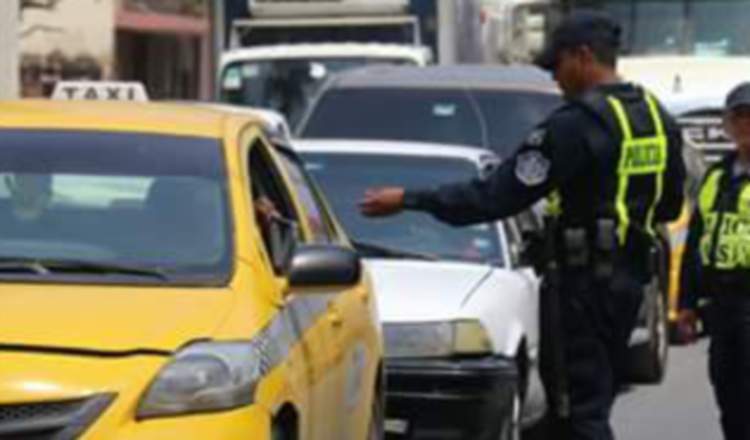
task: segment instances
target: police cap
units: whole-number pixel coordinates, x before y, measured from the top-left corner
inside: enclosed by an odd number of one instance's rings
[[[593,10],[577,10],[568,15],[553,31],[547,41],[543,50],[535,60],[535,64],[544,69],[550,71],[555,69],[561,51],[587,45],[591,46],[595,44],[602,45],[607,45],[615,50],[619,48],[620,43],[621,27],[606,13]]]
[[[725,106],[726,110],[730,111],[742,106],[750,107],[750,82],[743,82],[735,87],[728,95],[726,99]]]

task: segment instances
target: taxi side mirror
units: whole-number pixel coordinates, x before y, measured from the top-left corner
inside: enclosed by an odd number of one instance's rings
[[[361,277],[361,263],[360,258],[356,252],[344,247],[328,245],[310,245],[300,247],[296,250],[292,259],[289,275],[290,287],[295,288],[328,287],[336,286],[341,287],[348,287],[357,284]]]

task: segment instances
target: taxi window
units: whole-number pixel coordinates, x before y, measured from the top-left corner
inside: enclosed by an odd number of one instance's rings
[[[153,269],[165,275],[161,281],[185,284],[224,284],[228,278],[232,255],[223,158],[219,141],[211,139],[123,133],[2,130],[0,136],[0,258],[44,260],[56,265],[68,261],[86,262]],[[86,273],[80,275],[95,282],[146,281],[137,276],[104,277],[102,273]]]
[[[330,220],[326,215],[325,210],[320,201],[308,175],[298,162],[284,154],[281,154],[282,161],[297,192],[301,203],[304,205],[307,221],[313,234],[312,241],[318,243],[331,243],[333,234]]]
[[[284,254],[289,250],[287,244],[296,242],[302,234],[298,224],[299,217],[291,201],[291,197],[278,170],[262,142],[258,141],[250,148],[249,160],[250,182],[255,217],[261,233],[267,253],[271,258],[275,274],[283,274],[289,256]]]

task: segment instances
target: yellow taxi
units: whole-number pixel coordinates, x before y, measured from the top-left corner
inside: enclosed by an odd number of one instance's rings
[[[686,190],[686,197],[680,217],[668,225],[668,235],[670,244],[669,281],[669,311],[668,316],[671,329],[672,342],[682,342],[676,328],[678,315],[680,288],[680,275],[683,256],[686,246],[690,217],[697,199],[703,177],[707,168],[707,163],[696,145],[690,139],[686,138],[683,148],[683,159],[687,169]]]
[[[374,439],[382,436],[382,341],[369,277],[317,190],[292,152],[268,142],[258,118],[212,109],[154,103],[19,101],[0,103],[0,283],[0,439],[255,439]]]

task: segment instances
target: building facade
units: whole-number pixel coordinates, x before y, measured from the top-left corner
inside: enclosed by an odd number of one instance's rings
[[[18,44],[18,38],[19,0],[4,0],[0,2],[0,99],[12,99],[18,97],[19,93],[19,81],[18,77],[19,69],[18,65],[19,61],[18,56],[19,51]]]
[[[47,0],[36,7],[23,9],[21,16],[21,84],[24,97],[47,96],[58,80],[93,79],[131,80],[143,82],[154,99],[206,99],[211,96],[213,75],[212,35],[208,8],[209,0]]]

